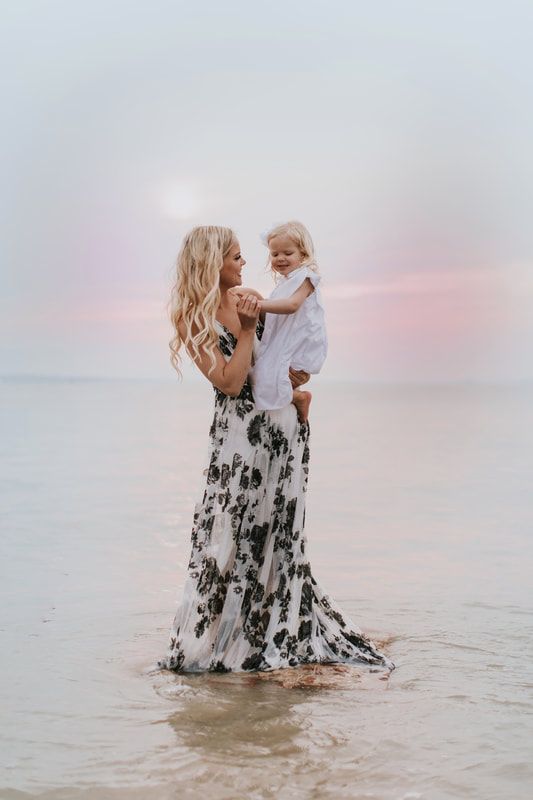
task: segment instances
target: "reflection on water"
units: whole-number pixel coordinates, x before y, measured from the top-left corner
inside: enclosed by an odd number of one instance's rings
[[[350,730],[343,729],[343,724],[330,716],[330,704],[341,707],[354,699],[353,692],[364,677],[344,668],[327,667],[309,670],[305,668],[290,670],[292,682],[300,682],[298,689],[278,682],[276,675],[257,677],[252,675],[214,676],[177,676],[168,680],[157,688],[157,693],[171,701],[176,708],[166,719],[176,737],[176,745],[195,755],[195,761],[188,769],[188,779],[218,797],[247,797],[256,794],[260,797],[305,797],[319,782],[331,780],[332,766],[344,747],[349,746]],[[338,781],[333,781],[331,787],[325,789],[339,791]],[[314,674],[314,685],[301,685]],[[369,745],[363,743],[363,752]]]
[[[256,674],[212,675],[179,675],[155,688],[158,694],[175,702],[178,710],[169,716],[167,721],[177,735],[179,742],[195,750],[203,750],[208,758],[230,759],[233,764],[257,756],[288,755],[318,742],[309,721],[309,706],[326,701],[328,692],[352,691],[368,689],[376,690],[386,688],[388,681],[385,676],[369,673],[359,673],[356,669],[340,665],[312,666]],[[337,745],[347,738],[330,730],[319,735],[319,741]]]
[[[213,680],[200,679],[183,683],[177,685],[178,692],[169,693],[173,699],[187,686],[178,710],[170,715],[167,720],[179,741],[209,759],[228,760],[235,765],[252,757],[289,754],[299,747],[298,742],[305,727],[306,715],[299,712],[299,708],[306,700],[306,693],[301,691],[281,694],[278,687],[260,684],[252,679],[240,678]]]
[[[203,385],[55,383],[4,384],[0,410],[8,423],[3,432],[2,497],[6,533],[2,541],[2,673],[4,726],[1,734],[0,798],[40,796],[45,800],[143,800],[156,791],[158,800],[249,798],[268,799],[485,800],[530,798],[533,779],[529,744],[533,733],[533,611],[530,587],[532,568],[533,391],[527,389],[464,387],[316,387],[311,418],[311,469],[306,523],[312,569],[349,615],[397,664],[388,681],[349,667],[303,668],[262,675],[179,675],[153,670],[165,649],[188,558],[191,517],[204,464],[212,397]]]

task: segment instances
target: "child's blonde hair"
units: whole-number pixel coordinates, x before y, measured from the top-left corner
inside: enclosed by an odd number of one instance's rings
[[[310,234],[306,227],[300,222],[295,220],[280,224],[267,231],[264,237],[264,240],[267,246],[272,238],[283,235],[288,236],[298,248],[302,254],[304,258],[301,266],[306,266],[318,273],[318,267],[315,257],[314,245]],[[270,264],[270,256],[267,263]]]
[[[219,278],[225,256],[227,255],[236,239],[234,232],[230,228],[215,226],[199,226],[191,230],[184,238],[176,263],[176,277],[169,304],[169,313],[174,329],[174,335],[169,343],[171,352],[171,363],[180,375],[180,350],[183,344],[188,349],[194,361],[200,357],[200,346],[206,351],[211,361],[209,374],[216,365],[215,350],[219,340],[215,324],[216,315],[220,302]],[[180,321],[184,324],[185,332],[182,338],[179,328]]]

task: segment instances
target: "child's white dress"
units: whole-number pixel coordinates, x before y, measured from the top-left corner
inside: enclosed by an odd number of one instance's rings
[[[266,313],[264,332],[254,351],[255,362],[249,376],[252,385],[255,404],[259,410],[273,410],[285,407],[291,403],[293,391],[289,376],[289,367],[315,374],[319,372],[327,356],[327,337],[323,306],[319,288],[320,276],[308,267],[302,266],[286,276],[282,276],[280,282],[271,293],[269,299],[282,299],[290,297],[308,277],[315,288],[294,314],[282,314]]]

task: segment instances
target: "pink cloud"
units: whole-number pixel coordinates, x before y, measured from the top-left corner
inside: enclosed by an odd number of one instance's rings
[[[512,305],[500,272],[487,269],[468,272],[445,271],[404,274],[388,281],[332,285],[324,287],[331,355],[330,368],[338,370],[341,363],[351,371],[379,378],[389,376],[416,376],[434,378],[454,370],[464,376],[512,321]]]
[[[464,291],[471,288],[487,286],[498,280],[500,273],[495,270],[478,270],[467,271],[436,271],[404,273],[391,280],[373,282],[355,282],[340,284],[325,284],[323,292],[326,297],[345,299],[370,295],[411,295],[456,292]]]

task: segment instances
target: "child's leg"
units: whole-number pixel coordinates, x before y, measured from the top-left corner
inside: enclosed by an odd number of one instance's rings
[[[302,423],[307,422],[310,403],[311,403],[312,395],[309,391],[304,391],[296,388],[293,392],[293,396],[292,403],[296,406],[298,418]]]

